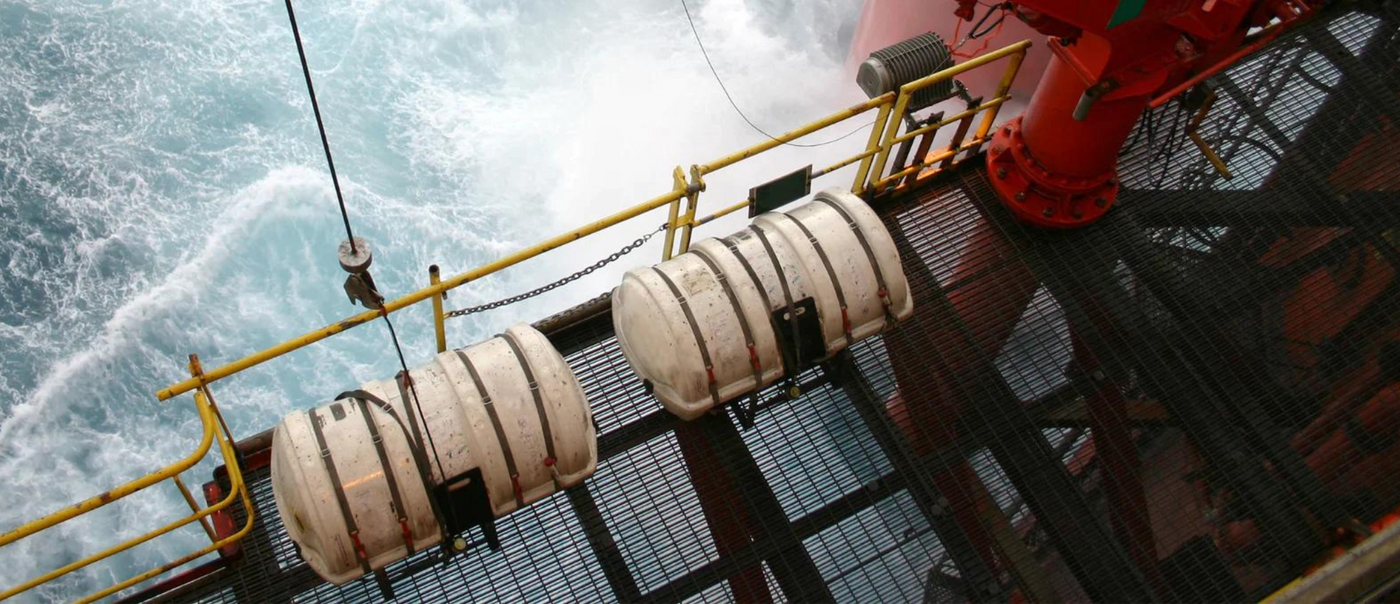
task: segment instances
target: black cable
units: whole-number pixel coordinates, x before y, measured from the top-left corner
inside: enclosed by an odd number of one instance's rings
[[[1144,118],[1138,123],[1137,127],[1134,128],[1132,137],[1124,147],[1119,150],[1118,157],[1121,158],[1130,153],[1136,145],[1147,126],[1150,122],[1151,112],[1149,111],[1144,114]]]
[[[1183,105],[1179,105],[1177,110],[1173,115],[1172,123],[1168,132],[1168,138],[1163,148],[1155,157],[1165,154],[1162,163],[1162,172],[1155,182],[1153,188],[1160,188],[1168,176],[1175,153],[1183,146],[1187,137],[1185,133],[1185,124],[1180,122],[1181,117],[1189,112]]]
[[[422,409],[419,397],[416,391],[416,385],[410,374],[395,330],[389,318],[388,313],[381,310],[381,315],[388,329],[403,373],[404,379],[413,400],[414,405],[419,415],[423,420],[423,427],[428,440],[429,447],[432,451],[443,481],[448,479],[433,439],[427,418]]]
[[[988,5],[988,9],[972,28],[967,37],[969,39],[977,39],[990,33],[1005,20],[1008,9],[1007,4],[996,4],[994,5]],[[992,13],[998,10],[1000,10],[1000,17],[979,32],[979,28],[983,27]]]
[[[352,254],[356,254],[357,250],[346,207],[339,182],[327,136],[313,84],[311,75],[293,9],[292,0],[285,0],[287,12],[299,55],[304,77],[310,98],[329,170],[331,175],[335,192]]]
[[[727,88],[717,72],[701,40],[685,0],[681,0],[684,11],[698,45],[714,77],[731,105],[741,118],[753,129],[768,138],[788,146],[803,148],[819,147],[837,142],[857,133],[869,126],[874,125],[874,121],[861,126],[850,132],[837,138],[820,143],[808,144],[801,144],[782,141],[760,128],[744,114],[735,102]]]

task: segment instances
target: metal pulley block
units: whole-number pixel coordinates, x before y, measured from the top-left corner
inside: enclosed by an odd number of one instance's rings
[[[351,303],[358,303],[366,308],[377,310],[383,307],[383,298],[378,292],[369,270],[372,263],[372,253],[368,242],[361,238],[355,237],[353,243],[349,240],[342,241],[339,246],[338,255],[340,266],[349,274],[343,287]]]

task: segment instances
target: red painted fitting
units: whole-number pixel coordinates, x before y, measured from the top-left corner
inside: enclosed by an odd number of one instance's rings
[[[1090,87],[1059,55],[1053,57],[1023,116],[1007,123],[994,134],[987,160],[992,185],[1007,206],[1019,220],[1046,228],[1073,228],[1087,225],[1101,218],[1115,202],[1119,187],[1116,173],[1117,153],[1150,100],[1148,93],[1121,97],[1112,93],[1089,95],[1098,97],[1079,121],[1073,116]]]

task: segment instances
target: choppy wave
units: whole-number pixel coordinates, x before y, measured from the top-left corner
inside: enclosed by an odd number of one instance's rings
[[[180,458],[196,445],[198,425],[186,399],[157,404],[153,391],[183,376],[186,354],[197,351],[208,365],[231,360],[354,311],[338,291],[342,276],[332,257],[340,229],[281,3],[274,0],[0,0],[0,528],[7,528]],[[562,229],[668,190],[671,168],[714,158],[758,139],[730,110],[690,38],[678,3],[667,1],[536,3],[445,0],[301,0],[299,16],[356,229],[376,244],[376,276],[385,291],[401,293],[423,285],[429,263],[460,271]],[[807,121],[860,96],[839,70],[860,0],[780,1],[713,0],[691,4],[716,64],[745,110],[774,132]],[[222,383],[215,390],[235,433],[248,435],[351,384],[393,371],[383,327],[373,324]],[[0,585],[14,584],[176,515],[183,504],[173,489],[158,489],[0,551]],[[624,234],[585,241],[571,253],[551,255],[453,294],[450,303],[465,305],[521,290],[577,268],[652,225],[649,220]],[[49,586],[39,595],[64,600],[165,560],[205,539],[197,529],[180,532]],[[464,344],[516,321],[532,319],[608,288],[620,275],[620,267],[520,307],[452,324],[451,340]],[[786,148],[711,178],[707,199],[713,209],[739,199],[754,182],[840,153],[835,148],[799,156]],[[409,310],[397,321],[411,363],[423,361],[432,351],[429,317]],[[187,472],[186,482],[202,483],[211,464]],[[655,259],[657,249],[647,249],[633,263]]]

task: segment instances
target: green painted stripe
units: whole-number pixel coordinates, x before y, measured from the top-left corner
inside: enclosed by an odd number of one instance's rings
[[[1118,5],[1107,26],[1111,28],[1133,19],[1140,15],[1146,3],[1146,0],[1120,0]]]

